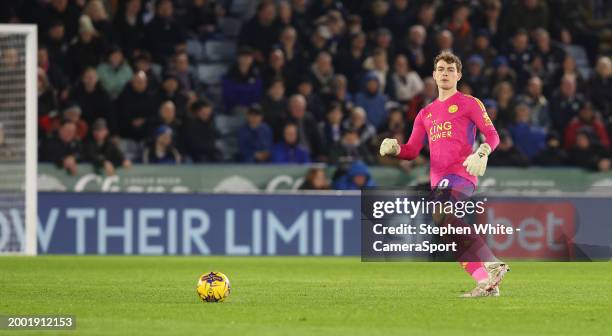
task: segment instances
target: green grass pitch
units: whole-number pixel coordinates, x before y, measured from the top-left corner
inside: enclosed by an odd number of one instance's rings
[[[77,317],[77,331],[37,331],[42,335],[56,334],[77,335],[124,335],[129,334],[176,335],[421,335],[609,335],[612,331],[612,263],[556,263],[514,262],[502,286],[500,298],[458,299],[459,293],[472,289],[473,282],[456,263],[363,263],[357,258],[267,257],[140,257],[41,256],[37,257],[0,257],[0,314],[71,314]],[[232,293],[225,303],[201,303],[194,291],[199,274],[213,270],[224,272],[231,279]],[[36,332],[0,330],[0,334],[28,335]]]

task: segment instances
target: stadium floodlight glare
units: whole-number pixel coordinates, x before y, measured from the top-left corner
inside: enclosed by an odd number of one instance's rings
[[[37,251],[37,88],[37,25],[7,24],[0,24],[0,124],[0,215],[0,254],[16,254],[35,255]]]

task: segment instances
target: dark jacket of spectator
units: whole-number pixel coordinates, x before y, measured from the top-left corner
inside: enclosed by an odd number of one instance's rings
[[[128,84],[120,95],[117,102],[117,117],[119,126],[120,134],[125,137],[133,139],[137,141],[144,140],[147,136],[147,121],[154,117],[156,111],[155,106],[155,102],[152,96],[147,93],[147,91],[141,92],[135,91],[132,85]],[[140,126],[135,126],[131,123],[135,120],[140,118],[144,118],[144,123]]]
[[[239,131],[238,136],[241,159],[244,162],[256,162],[255,153],[258,152],[271,152],[272,150],[273,137],[271,128],[265,123],[261,123],[259,126],[253,129],[248,124],[243,126]]]
[[[193,120],[189,120],[184,124],[183,133],[184,142],[183,146],[187,155],[189,155],[194,162],[215,162],[221,160],[221,154],[216,145],[217,138],[219,137],[219,132],[216,127],[213,119],[204,120],[199,118],[194,118]]]
[[[77,162],[81,160],[82,154],[82,142],[75,137],[73,140],[66,142],[61,140],[59,136],[56,134],[42,144],[40,152],[40,161],[45,162],[51,162],[60,168],[63,164],[63,160],[68,156],[74,156]]]
[[[97,118],[102,118],[106,120],[112,134],[118,132],[115,118],[114,107],[108,94],[98,81],[93,92],[87,92],[83,84],[80,82],[71,93],[71,98],[81,107],[82,113],[82,119],[91,125]]]
[[[154,19],[145,27],[146,47],[151,53],[155,61],[163,64],[175,51],[176,45],[184,43],[186,39],[184,30],[181,25],[177,22],[172,17],[166,18],[156,15]]]
[[[118,147],[108,138],[101,144],[97,143],[91,139],[85,143],[83,157],[84,155],[84,160],[93,163],[94,167],[98,169],[103,167],[105,161],[109,161],[116,167],[120,167],[123,163],[125,159],[124,155]]]
[[[262,95],[263,86],[263,82],[256,67],[252,66],[246,74],[241,73],[237,65],[234,65],[223,79],[223,98],[226,112],[231,111],[236,106],[248,106],[255,103],[259,103]]]

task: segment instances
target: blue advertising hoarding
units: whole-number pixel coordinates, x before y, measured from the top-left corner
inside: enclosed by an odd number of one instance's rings
[[[360,246],[359,217],[359,196],[254,194],[250,195],[186,194],[70,193],[39,193],[39,253],[66,254],[93,254],[190,255],[194,254],[211,255],[358,255]]]

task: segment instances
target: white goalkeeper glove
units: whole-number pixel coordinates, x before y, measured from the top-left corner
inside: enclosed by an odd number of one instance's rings
[[[385,138],[381,144],[380,149],[379,151],[381,156],[390,155],[397,156],[400,152],[400,146],[397,140],[395,139],[389,138]]]
[[[485,172],[488,160],[488,156],[491,152],[491,147],[485,143],[480,145],[478,149],[473,153],[467,157],[463,164],[469,174],[475,176],[483,176]]]

